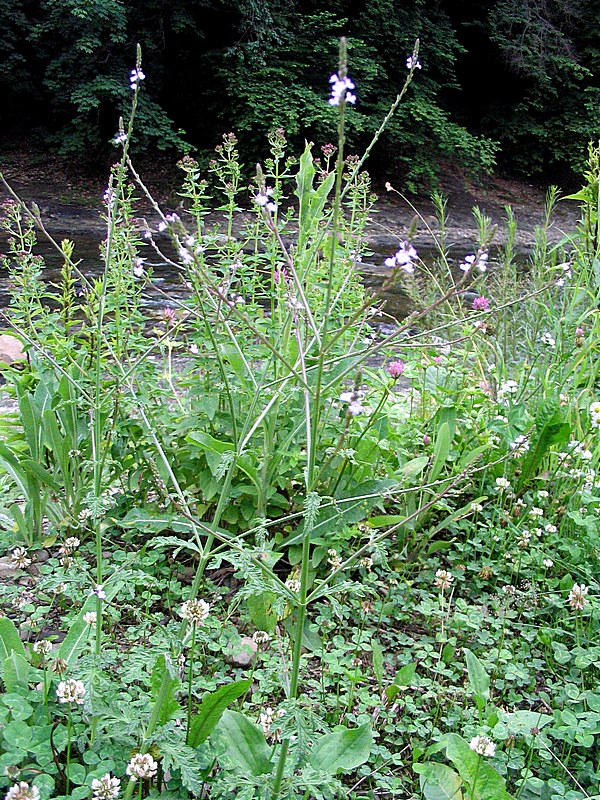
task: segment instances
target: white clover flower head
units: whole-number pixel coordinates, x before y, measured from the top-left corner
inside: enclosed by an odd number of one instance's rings
[[[111,773],[107,773],[101,779],[95,778],[93,779],[91,784],[92,794],[92,800],[115,800],[119,796],[121,783],[120,779],[111,775]]]
[[[587,596],[589,589],[586,585],[575,583],[570,591],[568,598],[568,604],[575,610],[583,610],[589,603]]]
[[[258,645],[265,645],[269,643],[272,636],[266,631],[258,630],[253,633],[252,638],[254,642]]]
[[[539,498],[545,499],[549,497],[549,492],[546,490],[538,490],[538,494],[537,492]]]
[[[329,82],[331,85],[331,96],[328,103],[333,106],[339,106],[344,101],[345,103],[356,104],[356,95],[350,91],[355,88],[355,84],[347,77],[341,78],[337,73],[330,76]]]
[[[473,512],[481,512],[483,509],[483,505],[479,503],[475,502],[472,502],[470,506],[470,510]]]
[[[468,746],[477,754],[484,757],[492,757],[495,755],[496,747],[495,743],[487,736],[479,736],[479,735],[472,738]]]
[[[83,616],[83,621],[88,625],[95,625],[97,621],[97,611],[88,611]]]
[[[180,609],[179,614],[182,618],[188,621],[194,625],[202,625],[208,617],[210,612],[210,605],[204,600],[194,598],[183,603]]]
[[[406,67],[409,71],[416,69],[422,69],[422,66],[419,60],[410,55],[406,60]]]
[[[372,569],[373,565],[373,559],[369,556],[364,556],[360,559],[359,564],[360,566],[368,570]]]
[[[545,532],[548,533],[553,534],[551,533],[556,533],[558,530],[557,526],[551,523],[547,523],[544,528]]]
[[[130,71],[130,86],[133,91],[136,91],[139,87],[139,83],[145,79],[145,75],[139,66]]]
[[[275,711],[271,707],[267,707],[260,713],[258,723],[262,729],[265,735],[269,735],[271,726],[275,718]]]
[[[43,656],[47,656],[52,650],[52,643],[47,639],[43,639],[33,643],[33,652]]]
[[[342,561],[336,549],[332,548],[327,550],[328,558],[327,563],[331,566],[332,570],[337,570],[342,565]]]
[[[295,578],[288,578],[285,583],[286,587],[293,593],[298,594],[300,591],[301,585],[299,580]]]
[[[518,547],[523,549],[527,548],[530,544],[531,540],[531,534],[529,530],[524,529],[520,533],[518,537],[517,542]]]
[[[29,784],[23,781],[15,784],[5,795],[4,800],[40,800],[40,792],[38,788],[34,786],[29,786]]]
[[[544,558],[542,561],[542,565],[547,569],[551,569],[554,565],[554,563],[552,559],[548,558]]]
[[[523,434],[516,436],[514,441],[509,444],[510,448],[516,456],[517,455],[528,451],[530,446],[529,441],[527,436]]]
[[[435,574],[434,582],[434,586],[439,588],[443,590],[450,588],[454,580],[452,573],[444,569],[438,569]]]
[[[501,490],[505,490],[510,489],[510,483],[506,477],[500,476],[495,479],[496,486]]]
[[[511,379],[509,379],[501,383],[500,387],[498,389],[497,396],[499,401],[507,397],[517,394],[519,390],[519,386],[517,382]]]
[[[85,687],[82,681],[70,679],[59,682],[57,689],[57,698],[60,703],[73,703],[79,705],[83,704],[86,693]]]
[[[156,775],[158,768],[158,764],[150,754],[146,753],[146,754],[139,753],[132,757],[126,769],[126,774],[135,780],[140,779],[150,778]]]
[[[28,557],[26,549],[22,547],[17,547],[12,550],[11,555],[11,559],[15,567],[20,569],[24,569],[31,565],[31,559]]]
[[[533,506],[530,510],[529,513],[532,518],[538,518],[543,516],[544,512],[542,508]]]

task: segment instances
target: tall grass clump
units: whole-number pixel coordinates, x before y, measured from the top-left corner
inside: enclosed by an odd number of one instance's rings
[[[598,774],[592,755],[600,712],[596,672],[595,573],[598,558],[597,433],[600,417],[595,358],[597,335],[598,150],[592,147],[579,228],[551,247],[547,233],[557,195],[553,190],[527,265],[517,260],[514,215],[507,209],[509,238],[498,254],[491,250],[494,229],[483,211],[474,210],[479,237],[456,264],[449,258],[445,199],[437,197],[436,258],[423,264],[409,236],[386,261],[390,281],[401,281],[415,310],[388,335],[378,323],[381,297],[366,295],[356,269],[366,251],[364,231],[374,200],[363,164],[419,67],[416,50],[407,61],[407,81],[375,139],[361,159],[345,153],[344,124],[356,99],[343,44],[329,102],[338,143],[291,157],[282,130],[271,133],[269,156],[248,181],[232,133],[224,136],[206,177],[189,155],[179,162],[182,178],[177,211],[165,211],[151,195],[128,152],[143,75],[140,58],[131,74],[132,116],[114,138],[122,157],[112,170],[104,200],[103,272],[93,280],[81,272],[73,241],[53,242],[62,262],[59,284],[50,282],[35,247],[44,220],[13,194],[3,209],[13,298],[5,320],[24,341],[30,358],[26,370],[7,372],[17,411],[2,421],[3,543],[22,582],[3,588],[7,614],[0,618],[1,758],[6,798],[214,797],[219,798],[447,797],[478,798],[590,797]],[[186,291],[164,292],[153,268],[168,263]],[[161,296],[161,315],[149,320],[144,303],[150,293]]]

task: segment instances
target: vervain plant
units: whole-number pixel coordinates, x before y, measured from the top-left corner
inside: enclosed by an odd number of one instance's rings
[[[600,413],[590,402],[594,384],[581,360],[537,362],[511,379],[507,332],[493,346],[489,300],[483,293],[492,228],[484,212],[476,212],[480,239],[453,271],[444,239],[444,202],[438,198],[442,237],[427,289],[431,296],[388,336],[376,334],[377,296],[366,296],[354,270],[365,249],[363,231],[373,198],[363,164],[408,87],[418,63],[415,48],[404,87],[363,158],[346,158],[345,117],[356,100],[342,41],[338,71],[331,78],[331,105],[339,110],[337,148],[328,147],[317,164],[309,145],[297,161],[287,156],[283,131],[271,134],[271,155],[246,187],[233,133],[224,137],[207,182],[193,158],[182,159],[181,207],[174,213],[161,210],[128,155],[142,73],[140,55],[131,76],[134,108],[126,130],[122,122],[115,141],[123,150],[107,187],[102,275],[93,281],[79,272],[72,243],[55,244],[63,262],[60,293],[51,292],[34,249],[39,213],[14,199],[3,222],[14,238],[9,261],[16,288],[9,320],[30,347],[32,372],[15,379],[22,432],[0,446],[0,457],[19,494],[7,509],[25,545],[62,543],[55,571],[70,570],[67,591],[81,603],[54,660],[47,648],[25,648],[12,621],[0,618],[0,668],[7,693],[0,710],[12,734],[36,744],[6,750],[14,776],[45,775],[14,790],[66,797],[117,798],[123,780],[123,796],[281,798],[342,796],[346,781],[378,750],[372,718],[354,714],[367,614],[352,644],[351,687],[331,700],[322,689],[323,715],[303,703],[303,687],[313,681],[308,656],[320,653],[320,671],[333,660],[312,623],[325,606],[340,620],[347,600],[380,595],[367,579],[374,562],[408,576],[420,560],[474,540],[492,564],[498,535],[526,538],[518,519],[544,511],[534,503],[535,483],[551,472],[557,476],[580,450],[563,451],[576,425],[597,425]],[[508,798],[504,777],[486,761],[495,751],[486,737],[501,719],[491,700],[489,671],[465,643],[464,653],[477,724],[487,732],[472,737],[439,732],[440,700],[413,753],[425,797]],[[276,637],[280,655],[270,695],[280,708],[262,707],[257,725],[249,716],[243,700],[260,695],[267,670],[255,665],[254,680],[231,674],[220,687],[205,667],[216,651],[229,653],[237,642],[228,623],[233,617],[247,619],[263,638]],[[437,568],[435,605],[425,608],[429,620],[442,620],[425,662],[439,687],[451,669],[457,642],[451,571]],[[128,657],[109,649],[120,594],[143,594],[142,644]],[[416,662],[404,663],[390,682],[383,663],[384,605],[377,631],[367,642],[382,704],[392,704],[415,678]],[[540,301],[558,290],[555,275],[568,272],[539,236],[531,298]],[[393,275],[411,281],[415,300],[424,293],[417,252],[408,239],[387,262]],[[530,377],[557,392],[574,383],[583,400],[568,414],[558,400],[525,405]],[[212,615],[211,578],[222,569],[230,577],[232,598],[224,623]],[[156,258],[175,269],[187,291],[184,298],[163,293],[151,267]],[[169,597],[169,616],[155,617],[149,562],[168,570],[155,585]],[[148,323],[141,310],[147,291],[164,298],[162,318]],[[582,281],[565,299],[571,325],[586,306]],[[567,576],[570,607],[584,610],[587,589]],[[182,589],[172,576],[178,559],[187,558],[189,588]],[[130,552],[112,560],[105,553],[116,538],[130,543]],[[479,522],[491,486],[504,495]],[[135,696],[114,678],[120,670],[139,686]],[[399,381],[413,369],[413,390],[399,393]],[[219,191],[219,223],[214,223],[212,191]],[[512,290],[498,302],[507,307],[521,299]],[[31,566],[25,548],[15,549],[21,567]],[[147,214],[136,213],[135,194],[144,196]],[[580,510],[572,525],[591,525]],[[444,749],[454,769],[435,758]],[[510,238],[503,259],[512,270]],[[527,567],[519,557],[514,574]]]

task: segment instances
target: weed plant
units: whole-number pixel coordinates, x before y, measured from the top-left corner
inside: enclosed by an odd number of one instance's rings
[[[386,263],[414,300],[414,312],[385,337],[376,324],[380,297],[365,295],[357,273],[372,196],[363,158],[346,157],[344,122],[355,100],[343,45],[330,101],[338,120],[338,144],[289,156],[283,130],[272,132],[269,156],[248,185],[232,133],[225,136],[205,179],[193,158],[184,157],[178,211],[164,212],[148,191],[128,152],[143,75],[140,59],[131,74],[133,113],[114,140],[122,151],[105,193],[104,273],[92,281],[80,272],[73,241],[54,242],[64,261],[59,285],[50,285],[35,245],[44,220],[15,196],[3,207],[13,299],[5,321],[23,338],[30,358],[26,370],[6,372],[18,411],[2,420],[2,542],[20,579],[1,586],[5,614],[0,619],[0,783],[7,798],[289,798],[382,797],[471,800],[586,798],[599,796],[600,693],[597,688],[598,628],[595,615],[599,537],[597,356],[599,147],[592,147],[585,188],[572,198],[583,206],[582,224],[554,248],[546,238],[555,191],[526,268],[516,260],[514,214],[507,208],[509,238],[492,265],[493,228],[483,212],[475,211],[480,237],[454,266],[445,240],[445,201],[438,197],[437,259],[425,266],[408,238]],[[186,301],[165,295],[161,318],[148,320],[142,304],[158,261],[172,265],[188,291]],[[399,104],[419,63],[414,51],[404,87],[388,117]]]

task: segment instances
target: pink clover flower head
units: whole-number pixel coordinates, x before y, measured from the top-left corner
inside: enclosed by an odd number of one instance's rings
[[[134,69],[130,71],[130,86],[133,91],[136,91],[139,87],[139,83],[145,79],[145,75],[139,66]]]
[[[443,359],[442,356],[437,356],[433,357],[433,362],[438,365],[440,365],[443,363]]]
[[[474,299],[472,304],[472,308],[477,311],[490,311],[490,303],[488,299],[483,296],[479,296]]]
[[[392,362],[387,366],[387,371],[391,378],[398,379],[402,375],[405,369],[405,364],[401,359],[396,361]]]
[[[333,106],[339,106],[343,100],[345,103],[356,104],[356,95],[350,91],[355,88],[355,84],[348,77],[342,78],[337,73],[330,76],[329,82],[332,87],[332,94],[329,100],[329,104]]]
[[[176,317],[175,310],[170,307],[165,307],[163,311],[163,315],[166,323],[169,324],[174,324]]]
[[[408,70],[421,69],[423,68],[419,60],[414,58],[412,55],[407,57],[406,62],[406,67]]]
[[[393,268],[399,267],[409,274],[413,274],[415,270],[414,263],[418,258],[417,250],[406,240],[401,242],[398,250],[393,257],[387,258],[384,262],[386,266]]]

